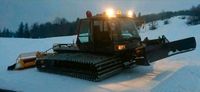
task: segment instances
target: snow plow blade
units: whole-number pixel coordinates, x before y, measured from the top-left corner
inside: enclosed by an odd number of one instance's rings
[[[35,61],[38,56],[38,54],[41,52],[31,52],[27,53],[23,53],[18,56],[16,60],[16,63],[10,66],[8,66],[7,70],[19,70],[27,68],[30,68],[35,66]]]
[[[146,58],[150,64],[150,62],[152,62],[165,58],[178,54],[194,50],[196,47],[196,42],[194,37],[190,37],[190,38],[183,39],[171,42],[170,42],[166,39],[168,42],[158,45],[150,45],[145,48],[146,54]]]

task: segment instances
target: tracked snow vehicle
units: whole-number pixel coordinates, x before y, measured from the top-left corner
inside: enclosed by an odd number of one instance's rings
[[[170,42],[168,40],[165,36],[160,37],[157,39],[150,40],[147,38],[142,42],[138,32],[133,19],[129,17],[120,15],[113,16],[102,14],[94,16],[88,10],[87,14],[87,18],[81,19],[76,23],[78,23],[77,30],[77,39],[75,44],[58,44],[53,46],[54,53],[49,53],[43,57],[36,60],[36,65],[39,71],[46,72],[54,73],[63,74],[83,79],[94,81],[99,81],[109,77],[121,71],[127,67],[134,65],[142,65],[146,66],[151,64],[150,63],[160,59],[168,57],[172,55],[189,51],[194,50],[196,47],[195,37],[192,37],[176,41]]]
[[[107,10],[109,11],[92,17],[92,13],[89,11],[86,12],[87,18],[77,20],[77,38],[76,43],[70,44],[57,44],[53,46],[53,53],[37,53],[36,61],[36,66],[39,71],[44,72],[54,73],[67,75],[83,79],[94,81],[100,81],[113,75],[118,73],[127,68],[137,65],[141,65],[148,66],[152,62],[174,55],[185,52],[193,50],[196,48],[196,42],[194,37],[187,38],[175,41],[170,42],[165,36],[162,36],[157,39],[150,39],[146,38],[142,41],[138,33],[133,17],[133,13],[127,11],[127,16],[123,16],[119,11],[116,15],[111,10]],[[11,70],[15,70],[15,65],[14,65],[7,68]]]

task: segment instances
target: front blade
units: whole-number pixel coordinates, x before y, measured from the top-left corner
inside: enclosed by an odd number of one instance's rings
[[[194,37],[190,37],[190,38],[183,39],[167,43],[159,45],[154,45],[150,46],[152,45],[146,47],[145,49],[146,51],[146,58],[148,61],[149,62],[153,62],[161,59],[166,58],[170,56],[186,52],[194,50],[196,47],[196,42]]]

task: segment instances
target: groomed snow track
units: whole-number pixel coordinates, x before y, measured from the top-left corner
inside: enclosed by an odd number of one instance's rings
[[[105,56],[93,54],[85,53],[62,53],[58,54],[49,54],[46,56],[36,61],[36,65],[39,71],[53,73],[62,74],[74,77],[92,81],[100,81],[109,77],[115,74],[121,72],[119,71],[123,70],[123,62],[118,57],[114,56]]]

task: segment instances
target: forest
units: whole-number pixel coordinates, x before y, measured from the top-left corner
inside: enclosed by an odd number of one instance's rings
[[[18,29],[14,30],[9,30],[11,29],[7,28],[0,29],[0,37],[4,37],[21,38],[44,38],[51,37],[64,36],[75,35],[76,33],[76,22],[70,22],[64,18],[60,18],[56,17],[54,21],[50,22],[42,23],[36,23],[30,24],[22,22],[19,25]],[[200,24],[200,4],[196,6],[194,6],[190,9],[186,10],[174,11],[175,12],[169,11],[163,11],[159,13],[155,13],[151,14],[143,15],[139,12],[134,19],[135,20],[138,27],[145,23],[150,23],[152,24],[150,28],[155,29],[156,29],[155,25],[155,21],[160,20],[166,20],[165,23],[166,25],[168,22],[167,20],[172,17],[177,16],[190,16],[188,17],[187,18],[187,24],[190,25],[195,25]],[[184,18],[186,17],[182,17]],[[77,19],[78,21],[78,18]]]

